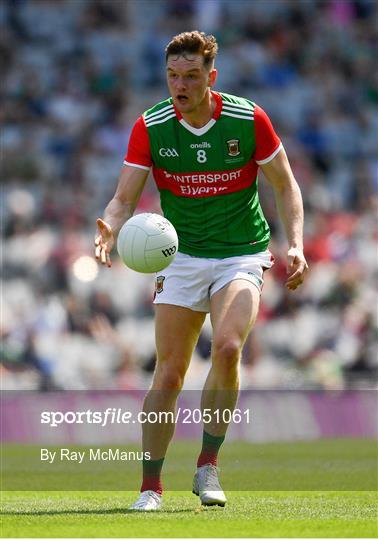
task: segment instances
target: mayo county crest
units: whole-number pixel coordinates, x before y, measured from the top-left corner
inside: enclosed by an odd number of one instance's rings
[[[165,276],[159,276],[156,278],[155,289],[156,293],[158,294],[162,292],[163,290],[163,286],[165,278]]]
[[[234,157],[239,155],[240,153],[240,146],[239,148],[240,140],[238,139],[231,139],[226,141],[228,148],[228,155]]]

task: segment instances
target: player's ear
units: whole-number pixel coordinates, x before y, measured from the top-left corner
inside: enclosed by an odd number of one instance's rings
[[[208,86],[211,87],[214,85],[217,77],[217,71],[214,67],[209,73],[208,82]]]

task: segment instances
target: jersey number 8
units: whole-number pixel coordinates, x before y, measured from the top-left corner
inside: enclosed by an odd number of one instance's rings
[[[205,163],[207,160],[206,152],[203,150],[198,150],[197,153],[197,161],[200,163]]]

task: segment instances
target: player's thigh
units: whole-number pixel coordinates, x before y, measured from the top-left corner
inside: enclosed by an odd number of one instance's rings
[[[167,304],[159,304],[155,306],[155,333],[158,364],[167,363],[172,363],[176,366],[186,369],[188,366],[194,349],[197,342],[206,314],[207,313],[195,311],[179,306]]]
[[[246,280],[241,279],[237,279],[230,282],[211,297],[210,304],[210,313],[213,330],[213,347],[219,347],[226,343],[232,343],[241,348],[245,341],[256,319],[258,313],[260,298],[260,291],[254,284]]]

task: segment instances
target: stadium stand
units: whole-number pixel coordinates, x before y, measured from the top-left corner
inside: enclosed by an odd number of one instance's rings
[[[297,293],[287,293],[283,286],[285,245],[268,186],[260,181],[263,207],[274,232],[271,248],[277,258],[274,268],[266,277],[259,320],[245,347],[242,370],[243,388],[372,388],[378,365],[376,293],[377,276],[378,82],[374,53],[378,4],[369,0],[290,1],[202,0],[91,0],[11,0],[0,4],[0,49],[3,57],[1,138],[3,198],[2,363],[3,387],[13,389],[62,389],[145,388],[149,383],[154,362],[152,294],[154,278],[129,271],[116,259],[112,270],[98,268],[92,258],[95,220],[113,193],[133,122],[144,109],[167,95],[164,78],[164,47],[172,35],[194,27],[215,34],[220,44],[218,89],[249,97],[266,109],[282,139],[303,192],[306,215],[306,251],[311,269],[306,285]],[[206,323],[186,382],[189,388],[207,371],[210,342]],[[157,190],[151,179],[141,199],[139,211],[159,211]]]

